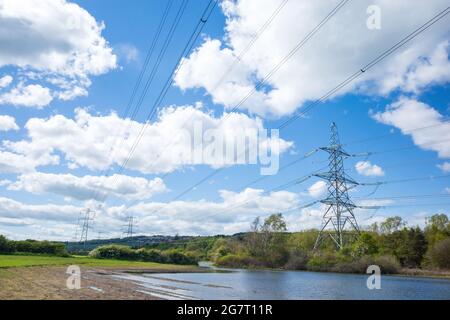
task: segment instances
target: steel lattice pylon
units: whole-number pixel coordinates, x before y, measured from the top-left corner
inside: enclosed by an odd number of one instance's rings
[[[329,146],[319,149],[329,153],[329,172],[316,174],[314,175],[327,181],[328,194],[326,198],[320,201],[327,206],[323,216],[322,225],[318,236],[314,246],[315,250],[319,245],[324,237],[329,236],[335,243],[340,250],[343,247],[345,242],[344,235],[346,230],[353,230],[359,233],[359,228],[353,210],[356,207],[349,197],[348,194],[349,185],[354,186],[358,184],[347,175],[344,170],[344,159],[351,156],[344,151],[340,142],[336,124],[333,122],[331,126],[331,137]]]
[[[88,239],[88,233],[90,228],[92,227],[90,223],[93,219],[93,217],[95,213],[94,211],[88,208],[85,211],[84,216],[82,219],[82,230],[80,239],[80,243],[83,243],[85,249],[86,245],[86,243]]]
[[[129,238],[131,240],[133,237],[134,218],[133,216],[129,216],[127,220],[128,220],[127,230],[126,234],[126,238]]]

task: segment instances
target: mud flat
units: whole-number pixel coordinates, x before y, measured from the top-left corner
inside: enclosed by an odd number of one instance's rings
[[[133,268],[95,267],[81,267],[81,289],[69,290],[66,284],[67,280],[70,275],[66,273],[67,266],[36,266],[34,267],[20,267],[4,268],[0,269],[0,299],[5,300],[20,299],[43,300],[106,300],[113,299],[126,300],[131,299],[136,300],[154,300],[171,298],[170,296],[160,295],[157,289],[144,288],[137,283],[133,281],[125,279],[124,275],[135,273],[160,273],[181,272],[185,273],[194,272],[202,272],[201,269],[194,267],[175,268],[171,271],[170,267],[154,268]]]

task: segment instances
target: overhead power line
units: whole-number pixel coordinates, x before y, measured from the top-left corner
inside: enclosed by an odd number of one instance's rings
[[[139,89],[150,62],[158,41],[162,33],[163,28],[166,22],[171,8],[173,4],[173,0],[169,0],[164,10],[149,48],[147,52],[146,57],[136,82],[134,86],[126,108],[123,114],[122,118],[125,119],[128,117],[130,109],[132,106],[136,95]],[[165,40],[165,45],[166,47],[173,37],[173,33],[180,21],[181,17],[185,11],[188,0],[183,0],[179,8]],[[115,140],[108,153],[107,158],[108,160],[113,157],[117,146],[121,139],[119,134],[119,138]],[[99,191],[94,189],[92,197],[94,199],[99,198]],[[125,132],[129,131],[132,124],[132,121],[135,116],[135,111],[130,120],[128,127]],[[152,75],[159,65],[158,58],[151,72]],[[111,168],[102,171],[101,175],[109,176],[109,172]],[[103,201],[104,202],[109,195],[105,194]],[[113,184],[117,181],[117,176],[114,180]],[[146,85],[146,89],[148,90],[148,85]],[[139,107],[135,106],[135,110]]]
[[[136,95],[141,85],[143,79],[145,75],[159,39],[171,8],[174,0],[169,0],[164,10],[163,14],[159,23],[155,34],[148,49],[144,62],[139,73],[139,75],[134,86],[126,107],[121,118],[125,119],[128,117],[130,109],[132,106]],[[110,149],[107,158],[110,159],[113,155],[113,153],[117,145],[118,140],[120,140],[120,136],[113,144]],[[176,17],[172,26],[174,26],[177,20]],[[129,125],[125,132],[129,131],[130,127]],[[130,124],[134,117],[133,115],[130,120]],[[166,42],[170,35],[170,34],[166,37]],[[179,10],[184,7],[182,5]],[[105,169],[103,173],[107,172]],[[155,67],[152,68],[155,69]]]
[[[220,120],[220,124],[233,112],[237,110],[250,96],[260,88],[265,85],[270,78],[296,53],[338,12],[349,0],[342,0],[303,38],[299,41],[295,47],[280,61],[262,80],[260,80],[253,90],[252,90],[243,98],[240,101],[229,113]],[[180,199],[180,198],[191,191],[199,185],[200,185],[214,176],[224,169],[223,167],[217,169],[196,183],[180,193],[175,197],[173,201]],[[164,152],[167,148],[162,151]]]
[[[153,111],[160,101],[160,99],[164,97],[173,80],[174,75],[178,72],[181,67],[182,58],[191,51],[204,26],[212,13],[214,8],[217,4],[217,0],[210,0],[207,5],[189,38],[175,64],[175,66],[167,80],[155,103],[149,112],[146,122],[139,132],[139,133],[131,148],[125,161],[123,161],[119,168],[118,173],[112,182],[113,186],[117,181],[118,177],[124,170],[131,158],[135,150],[147,127]],[[149,84],[152,80],[162,57],[165,53],[166,49],[172,38],[175,30],[176,29],[185,10],[188,0],[184,0],[178,11],[175,19],[168,34],[158,57],[157,62],[153,68],[150,77],[147,82],[139,100],[138,107],[141,103],[149,88]],[[101,202],[105,202],[108,196],[107,192],[101,201]]]
[[[174,23],[169,31],[168,36],[165,41],[158,55],[154,66],[149,76],[142,92],[139,98],[132,116],[133,119],[139,110],[143,102],[154,79],[162,60],[166,54],[168,48],[172,40],[176,30],[179,24],[187,6],[189,0],[184,0],[178,11]]]
[[[356,196],[352,198],[363,200],[381,200],[400,199],[414,199],[425,198],[446,197],[450,197],[450,194],[440,193],[436,194],[429,194],[409,195],[398,196],[380,197],[369,197],[371,198],[365,197],[360,197]]]
[[[130,123],[128,126],[127,131],[131,130],[132,121],[136,116],[140,109],[144,100],[157,73],[160,65],[172,40],[187,6],[189,0],[183,0],[177,12],[175,19],[172,24],[165,40],[160,50],[155,62],[142,91],[135,106],[132,114]],[[132,147],[129,152],[129,156],[120,166],[119,173],[122,173],[129,161],[129,160],[134,152]],[[147,125],[146,122],[140,130],[138,136],[139,137],[141,133]],[[125,139],[122,140],[122,146],[125,142]],[[149,112],[149,114],[152,113],[152,108]],[[135,144],[138,138],[136,138]]]
[[[215,216],[229,212],[251,203],[256,200],[261,196],[277,191],[285,190],[301,184],[327,167],[324,167],[311,173],[298,178],[293,179],[287,182],[264,191],[264,192],[256,197],[251,198],[236,204],[231,205],[212,214],[206,214],[199,217],[198,219],[202,220],[207,218],[211,218]],[[357,186],[371,186],[375,185],[377,186],[391,184],[407,183],[413,181],[424,181],[429,180],[431,181],[437,179],[450,178],[450,175],[439,175],[437,176],[427,176],[415,177],[382,181],[378,182],[357,182],[352,180],[354,187],[350,187],[349,190]],[[295,206],[284,213],[304,208],[310,207],[321,202],[319,200],[315,200],[305,205]],[[312,191],[317,191],[321,189],[321,187],[314,187],[312,188],[304,189],[303,192]],[[155,213],[164,208],[168,203],[164,205],[153,213]],[[375,209],[371,208],[358,206],[358,208],[367,209]],[[374,198],[364,198],[369,200]],[[354,198],[363,199],[360,197],[356,197]]]
[[[344,144],[345,146],[368,142],[371,141],[385,138],[393,135],[391,134],[393,133],[387,133],[389,134],[378,135],[361,139],[350,141],[348,143]],[[437,127],[445,125],[450,124],[450,121],[447,120],[440,123],[435,124],[426,126],[419,127],[412,129],[406,130],[402,130],[402,134],[407,135],[417,131],[420,131]]]
[[[255,43],[271,24],[288,2],[290,0],[283,0],[271,15],[260,28],[251,39],[247,44],[243,50],[235,57],[232,63],[226,71],[220,78],[210,91],[211,95],[220,85],[226,78],[234,68],[242,59],[250,49]]]
[[[318,148],[312,150],[292,161],[284,165],[279,168],[278,173],[298,163],[307,159],[316,153],[320,149]],[[362,157],[382,154],[384,153],[397,151],[404,150],[410,148],[410,146],[405,146],[394,149],[382,150],[371,152],[366,152],[359,154],[353,154],[352,157],[357,157],[362,156]],[[270,178],[274,176],[262,176],[250,181],[238,189],[243,190],[255,184]],[[410,162],[407,163],[403,162],[388,166],[383,166],[383,168],[390,168],[398,166],[403,166],[411,164],[422,163],[430,163],[430,161],[421,161],[412,163]],[[428,144],[424,144],[421,146],[426,146],[445,142],[450,141],[447,139],[439,141],[435,141]],[[358,143],[363,140],[360,140],[356,142],[346,143],[342,146],[347,146]],[[408,131],[411,132],[417,130],[421,130],[425,127],[415,129]],[[356,169],[352,168],[353,169],[343,169],[346,171],[353,171]],[[318,163],[326,162],[328,160],[325,160]],[[371,140],[373,138],[366,138],[367,140],[370,139]],[[427,128],[432,127],[428,126]],[[379,136],[375,136],[378,138]]]
[[[160,52],[149,78],[147,81],[138,103],[133,112],[133,119],[136,114],[148,90],[156,71],[167,48],[186,8],[188,0],[183,0],[164,43],[163,48]],[[163,14],[163,16],[160,22],[154,39],[151,45],[142,69],[134,88],[125,112],[125,114],[128,114],[143,78],[154,49],[166,20],[173,0],[170,0]],[[183,56],[186,52],[187,47],[191,50],[204,25],[211,14],[216,4],[216,0],[210,0],[207,6],[203,12],[200,20],[197,24],[182,52],[174,68],[178,68],[178,67]],[[122,173],[131,156],[134,151],[135,145],[133,145],[128,158],[122,164],[119,170],[119,174]],[[110,149],[108,158],[111,156],[115,149],[117,140]],[[109,196],[107,192],[101,201],[103,204]],[[92,198],[97,199],[99,193],[96,189]],[[114,185],[118,179],[118,175],[116,175],[112,184]],[[142,129],[141,127],[141,132],[144,130],[148,123],[146,123]],[[169,79],[173,77],[173,71],[169,78]],[[154,106],[150,113],[151,114],[155,106]],[[140,138],[135,142],[138,143]],[[205,19],[205,14],[207,15]]]
[[[134,101],[134,99],[142,82],[144,76],[146,72],[151,58],[154,52],[157,43],[161,34],[169,12],[174,0],[169,0],[166,6],[161,19],[158,25],[157,30],[153,39],[147,52],[146,57],[140,72],[137,80],[133,88],[131,95],[124,113],[124,118],[126,118]]]
[[[218,1],[210,0],[207,6],[204,10],[201,17],[198,22],[190,36],[188,42],[187,42],[177,60],[177,62],[174,66],[171,72],[157,98],[151,108],[147,116],[145,124],[141,128],[138,134],[129,151],[125,161],[121,165],[118,172],[123,172],[123,171],[132,157],[150,122],[157,109],[163,101],[174,80],[174,78],[179,71],[182,67],[183,63],[183,58],[189,54],[192,50],[197,40],[203,29],[210,17]]]
[[[225,116],[221,118],[219,123],[221,123],[226,119],[234,112],[239,109],[242,104],[246,102],[251,96],[266,84],[277,71],[299,51],[320,29],[342,8],[349,0],[342,0],[338,5],[333,8],[309,33],[304,36],[288,54],[284,56],[272,70],[262,79],[258,81],[254,88],[249,91]],[[172,144],[174,140],[165,147],[158,156],[158,157],[162,155]],[[186,121],[183,123],[187,123],[192,117]]]
[[[450,7],[447,7],[412,32],[406,36],[365,65],[358,70],[325,94],[320,98],[309,104],[299,113],[298,112],[278,126],[279,131],[284,128],[291,124],[291,123],[311,110],[321,102],[325,100],[356,79],[364,73],[368,71],[387,57],[419,35],[446,16],[450,11]],[[223,167],[215,170],[202,179],[186,189],[176,196],[175,199],[179,199],[186,194],[223,170]],[[342,1],[327,17],[336,13],[347,1]],[[241,105],[238,103],[232,111],[237,109]],[[244,97],[241,101],[244,101],[249,98]],[[326,17],[323,21],[329,21]],[[303,42],[302,40],[299,45]],[[304,39],[309,39],[308,37]]]
[[[418,28],[416,29],[391,47],[383,52],[364,66],[341,82],[335,87],[318,99],[309,104],[300,111],[292,116],[281,124],[278,129],[283,129],[289,125],[298,118],[303,116],[320,103],[324,101],[356,79],[379,63],[423,32],[446,16],[450,11],[450,6],[441,11]]]

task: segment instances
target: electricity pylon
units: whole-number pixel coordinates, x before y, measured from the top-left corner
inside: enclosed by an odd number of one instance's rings
[[[79,239],[78,235],[80,230],[82,217],[83,213],[83,211],[80,211],[77,221],[77,222],[74,238],[74,242],[80,241],[79,240]]]
[[[353,187],[359,184],[349,177],[344,170],[344,159],[352,156],[345,151],[340,143],[337,127],[334,121],[331,126],[331,134],[330,145],[319,149],[329,153],[329,172],[315,174],[314,175],[327,181],[328,196],[320,202],[326,205],[326,209],[322,219],[322,225],[318,236],[314,246],[314,250],[319,246],[324,237],[329,236],[340,250],[345,244],[344,234],[348,230],[352,230],[359,234],[359,228],[353,211],[357,206],[351,200],[348,194],[349,186]]]
[[[130,238],[128,239],[132,240],[134,227],[134,217],[132,216],[130,216],[127,218],[128,222],[126,236],[126,238]]]
[[[84,249],[86,248],[86,243],[88,239],[88,234],[90,227],[91,229],[90,223],[93,219],[95,212],[89,208],[88,207],[85,211],[84,216],[82,219],[82,230],[80,239],[80,243],[84,242],[83,243]]]

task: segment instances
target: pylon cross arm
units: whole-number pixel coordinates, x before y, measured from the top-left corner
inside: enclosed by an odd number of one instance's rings
[[[328,172],[324,173],[319,173],[312,175],[326,180],[333,181],[338,181],[343,183],[344,182],[349,184],[358,185],[359,183],[347,177],[341,175],[337,175],[333,172]]]
[[[333,146],[322,147],[318,149],[334,154],[338,156],[349,157],[353,156],[341,148],[341,145],[331,145]]]

